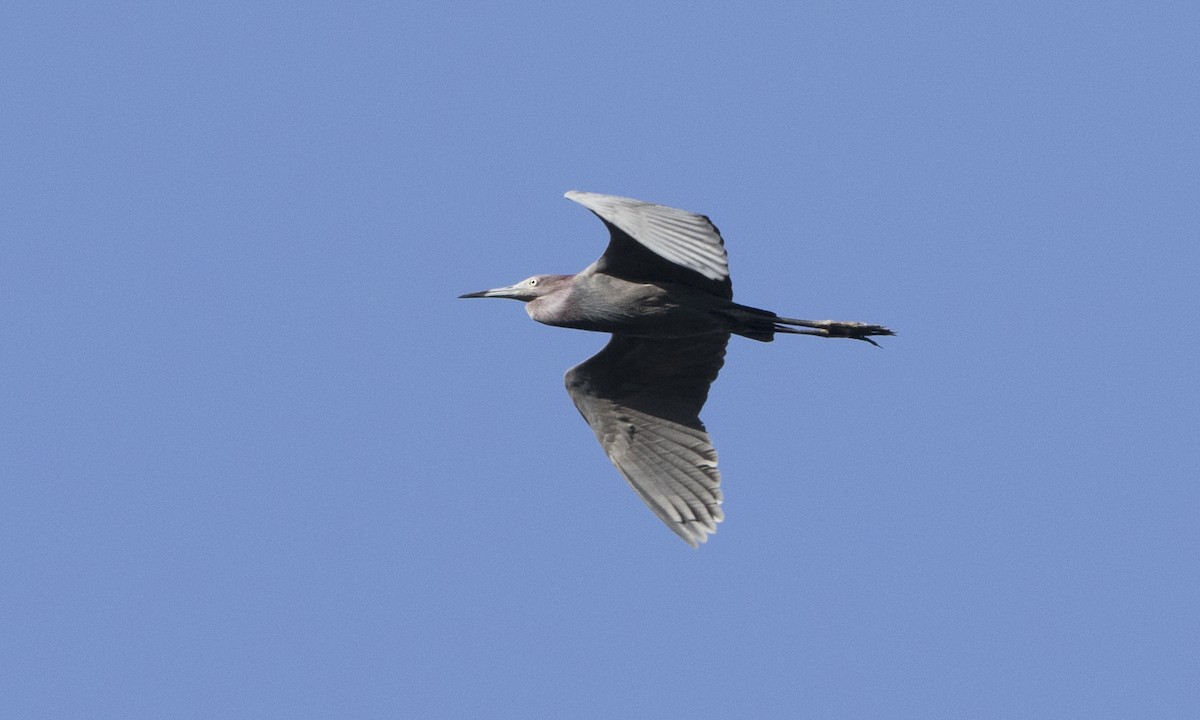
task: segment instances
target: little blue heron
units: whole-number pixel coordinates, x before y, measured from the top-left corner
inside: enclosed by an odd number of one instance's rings
[[[565,377],[566,389],[611,461],[642,499],[670,529],[695,548],[724,520],[717,456],[699,414],[723,363],[730,334],[770,343],[777,332],[856,339],[877,345],[871,337],[895,334],[884,326],[856,322],[799,320],[733,302],[725,245],[718,230],[705,215],[622,197],[571,190],[565,196],[595,213],[610,231],[610,241],[602,257],[576,275],[536,275],[510,286],[466,294],[462,298],[508,298],[522,301],[530,318],[548,325],[610,333],[613,337],[598,354],[569,370]]]

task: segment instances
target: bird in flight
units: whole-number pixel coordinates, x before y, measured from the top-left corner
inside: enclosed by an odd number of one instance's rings
[[[789,318],[733,302],[726,251],[719,231],[706,216],[629,198],[571,190],[565,196],[595,213],[610,231],[609,245],[599,259],[575,275],[536,275],[506,287],[465,294],[461,298],[508,298],[523,301],[529,317],[544,324],[613,334],[602,351],[565,373],[566,390],[614,465],[641,498],[670,529],[693,547],[705,542],[723,516],[717,456],[699,414],[722,365],[731,333],[767,343],[778,333],[861,340],[876,345],[873,337],[895,334],[884,326],[856,322]]]

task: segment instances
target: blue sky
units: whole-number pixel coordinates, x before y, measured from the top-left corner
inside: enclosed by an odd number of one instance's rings
[[[1198,279],[1200,274],[1200,16],[1193,3],[437,3],[39,3],[0,9],[0,396],[1,716],[17,718],[616,717],[1185,718],[1200,715],[1200,538]],[[458,294],[586,266],[604,249],[604,227],[560,194],[574,188],[632,196],[708,213],[726,235],[737,300],[788,315],[883,322],[901,333],[883,347],[791,336],[768,345],[735,339],[703,416],[721,456],[728,520],[695,552],[664,528],[617,476],[562,389],[562,372],[599,349],[606,337],[533,324],[515,302],[455,300]]]

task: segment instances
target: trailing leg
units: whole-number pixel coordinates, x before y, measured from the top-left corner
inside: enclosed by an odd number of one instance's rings
[[[775,332],[793,334],[804,334],[830,338],[847,338],[865,341],[879,348],[877,343],[870,338],[873,336],[888,336],[896,334],[884,326],[851,321],[837,321],[829,320],[815,321],[790,318],[774,317]]]

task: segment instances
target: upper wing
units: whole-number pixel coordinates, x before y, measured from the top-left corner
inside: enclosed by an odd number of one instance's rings
[[[682,210],[622,197],[570,190],[565,196],[594,212],[608,227],[611,236],[609,246],[596,264],[596,269],[609,274],[636,280],[663,280],[695,286],[723,297],[732,298],[732,291],[726,254],[720,233],[706,216]]]
[[[693,547],[706,540],[723,518],[717,456],[698,414],[722,365],[729,334],[665,340],[615,335],[598,354],[567,372],[565,380],[568,392],[597,437],[606,454],[637,493],[670,528]]]

